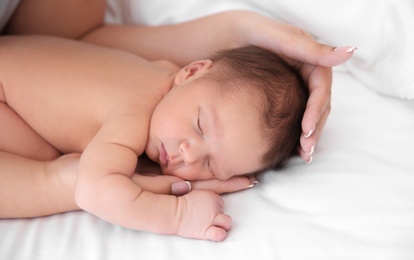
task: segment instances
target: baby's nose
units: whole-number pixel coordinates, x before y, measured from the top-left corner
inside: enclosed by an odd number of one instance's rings
[[[186,165],[192,164],[198,161],[206,156],[206,150],[204,146],[201,142],[196,142],[183,141],[180,145],[180,153],[182,154],[183,160]]]

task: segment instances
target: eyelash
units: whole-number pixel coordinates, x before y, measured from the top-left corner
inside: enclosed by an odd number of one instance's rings
[[[207,166],[210,172],[215,176],[215,175],[211,168],[210,167],[210,158],[207,158]]]
[[[200,121],[200,117],[198,117],[197,121],[197,125],[200,131],[201,135],[202,135],[204,134],[202,129],[201,126]],[[211,169],[210,166],[210,158],[207,158],[207,166],[210,172],[214,175],[214,174]]]
[[[197,124],[200,131],[202,135],[204,134],[202,129],[201,126],[200,122],[200,118],[198,118]]]

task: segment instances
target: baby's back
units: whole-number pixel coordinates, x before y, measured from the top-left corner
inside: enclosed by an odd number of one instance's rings
[[[137,114],[137,119],[148,125],[151,114],[155,106],[169,89],[171,84],[168,74],[170,73],[132,54],[124,52],[79,42],[49,37],[26,37],[1,37],[0,42],[0,100],[6,103],[11,108],[39,134],[57,149],[63,152],[81,152],[97,132],[109,114],[130,111]]]

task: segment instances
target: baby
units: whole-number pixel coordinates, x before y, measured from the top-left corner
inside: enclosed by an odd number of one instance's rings
[[[301,132],[300,124],[307,99],[307,90],[293,69],[273,53],[254,47],[222,51],[210,59],[195,61],[181,69],[168,62],[150,62],[130,53],[79,42],[49,37],[0,37],[0,147],[1,217],[31,217],[69,211],[73,208],[58,202],[65,201],[64,190],[51,185],[60,178],[76,178],[75,191],[66,193],[75,198],[76,206],[112,223],[134,229],[165,234],[175,234],[184,237],[217,241],[224,240],[231,225],[231,217],[223,213],[223,202],[220,196],[210,191],[194,190],[183,196],[175,196],[151,192],[132,179],[141,155],[145,154],[160,165],[164,174],[187,180],[227,180],[236,176],[247,176],[262,170],[281,167],[297,148]],[[44,163],[58,158],[63,154],[80,157],[78,163],[63,169]],[[60,175],[64,170],[71,177]]]

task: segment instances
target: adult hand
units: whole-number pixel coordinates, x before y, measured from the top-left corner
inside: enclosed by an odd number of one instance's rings
[[[292,66],[297,69],[308,86],[310,94],[302,122],[302,126],[303,134],[300,140],[300,144],[299,151],[302,158],[309,163],[312,161],[312,156],[329,114],[330,110],[332,75],[332,68],[330,67],[343,63],[352,57],[353,53],[356,48],[352,46],[347,46],[335,48],[318,42],[309,34],[298,28],[292,25],[279,22],[261,15],[250,12],[238,12],[239,17],[237,20],[245,22],[239,26],[239,35],[243,38],[239,41],[258,46],[268,49],[280,55]]]
[[[336,48],[317,42],[311,35],[292,25],[283,23],[254,12],[246,11],[229,11],[178,24],[152,27],[142,26],[102,26],[84,36],[82,40],[110,47],[130,51],[150,60],[166,59],[182,66],[198,59],[204,59],[211,56],[215,51],[227,48],[239,47],[249,45],[254,45],[271,50],[281,56],[292,66],[298,70],[309,87],[310,95],[302,123],[303,134],[301,138],[299,150],[302,158],[309,163],[330,111],[332,72],[331,67],[343,63],[351,57],[355,48],[350,46]]]
[[[250,188],[257,184],[257,180],[254,176],[244,177],[234,177],[227,180],[223,180],[215,179],[199,181],[186,181],[178,177],[165,175],[151,174],[134,174],[131,179],[136,184],[140,186],[144,190],[159,194],[169,194],[179,196],[185,195],[186,194],[193,190],[200,190],[211,191],[217,194],[230,193]]]

